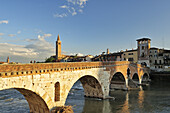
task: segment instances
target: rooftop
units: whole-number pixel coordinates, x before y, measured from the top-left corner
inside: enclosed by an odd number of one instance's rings
[[[153,47],[151,48],[149,49],[151,50],[158,50],[160,48]]]
[[[135,40],[138,41],[145,41],[150,40],[152,39],[146,38],[142,38],[140,39]]]

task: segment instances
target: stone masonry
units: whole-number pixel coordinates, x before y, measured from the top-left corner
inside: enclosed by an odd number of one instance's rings
[[[8,65],[0,65],[0,90],[8,89],[13,88],[17,90],[23,94],[29,104],[30,108],[30,112],[35,113],[48,113],[53,109],[58,106],[64,106],[66,100],[69,92],[72,87],[76,81],[80,80],[83,86],[84,90],[85,96],[105,99],[105,98],[109,97],[109,87],[111,80],[115,73],[121,72],[128,83],[127,72],[128,67],[131,71],[130,78],[132,78],[134,74],[138,74],[139,78],[139,83],[141,83],[143,75],[146,73],[148,74],[148,69],[143,67],[138,64],[132,64],[127,61],[118,61],[116,62],[90,62],[68,63],[59,63],[37,64],[30,64]]]

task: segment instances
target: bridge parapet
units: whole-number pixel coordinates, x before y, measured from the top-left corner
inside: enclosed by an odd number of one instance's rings
[[[107,67],[105,66],[121,65],[130,64],[130,62],[126,61],[118,61],[114,62],[78,62],[62,63],[44,63],[28,64],[14,64],[4,65],[0,65],[0,77],[5,77],[18,76],[34,74],[42,74],[51,72],[68,71],[81,70],[85,69],[98,68]]]

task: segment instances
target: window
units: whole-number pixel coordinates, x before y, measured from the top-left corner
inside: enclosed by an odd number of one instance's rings
[[[160,59],[159,62],[160,65],[162,63]]]
[[[157,64],[157,60],[155,60],[155,64]]]
[[[133,55],[133,53],[129,53],[128,55]]]
[[[142,46],[142,50],[146,49],[145,48],[145,46]]]
[[[152,60],[150,60],[150,63],[152,63]]]
[[[132,58],[128,58],[128,61],[134,61],[134,59]]]
[[[144,53],[143,54],[142,52],[141,57],[144,57]]]

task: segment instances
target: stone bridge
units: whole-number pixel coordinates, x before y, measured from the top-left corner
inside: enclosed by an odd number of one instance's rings
[[[30,108],[30,112],[35,113],[48,113],[56,107],[60,106],[64,106],[66,100],[69,92],[72,87],[76,81],[80,80],[83,86],[84,90],[84,95],[88,97],[92,97],[105,99],[109,97],[109,93],[111,85],[118,84],[122,84],[127,88],[129,88],[129,78],[141,84],[143,80],[149,79],[148,69],[143,67],[138,64],[134,64],[127,61],[117,61],[115,62],[86,62],[64,63],[40,63],[30,64],[4,65],[0,65],[0,90],[3,90],[13,88],[17,90],[22,94],[23,94],[28,103]],[[127,72],[130,68],[130,75],[128,76]]]

